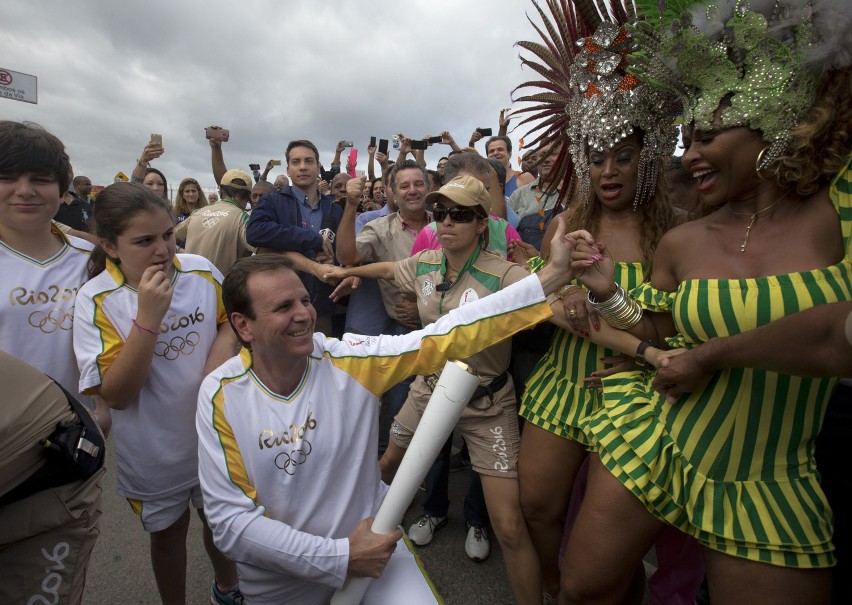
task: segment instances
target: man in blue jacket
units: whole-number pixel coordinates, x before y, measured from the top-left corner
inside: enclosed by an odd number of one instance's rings
[[[334,197],[321,195],[317,185],[320,168],[318,148],[308,140],[290,141],[286,149],[287,174],[293,184],[263,196],[251,215],[247,228],[246,236],[249,243],[260,249],[296,252],[318,262],[334,262],[334,235],[343,213],[342,207],[334,202]],[[300,277],[317,311],[317,331],[332,335],[331,317],[334,311],[334,303],[328,298],[334,287],[320,281],[312,274],[301,272]]]

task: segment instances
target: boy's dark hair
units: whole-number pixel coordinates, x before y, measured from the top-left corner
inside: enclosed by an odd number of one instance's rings
[[[36,123],[30,122],[18,122],[3,120],[0,124],[0,174],[9,175],[18,175],[29,173],[52,176],[57,180],[60,195],[65,195],[70,184],[71,165],[63,143],[55,136]]]

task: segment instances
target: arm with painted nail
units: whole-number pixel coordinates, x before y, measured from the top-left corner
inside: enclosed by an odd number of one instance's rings
[[[602,379],[622,372],[637,370],[636,357],[624,354],[614,355],[615,356],[603,357],[599,360],[605,367],[592,373],[583,379],[583,385],[587,388],[602,388]],[[648,358],[647,349],[644,357]],[[656,362],[652,362],[656,366]]]
[[[618,284],[614,282],[615,264],[605,242],[597,242],[590,244],[587,240],[577,243],[572,253],[572,269],[580,282],[586,286],[597,301],[609,301],[618,291]],[[653,287],[659,291],[674,292],[677,288],[679,281],[676,275],[675,264],[677,245],[669,237],[670,231],[661,240],[654,255],[653,270],[650,280]],[[641,341],[648,341],[658,346],[665,343],[665,338],[675,335],[676,331],[671,313],[644,311],[640,321],[627,331],[637,337]],[[607,321],[600,321],[601,326]]]
[[[554,314],[550,321],[555,325],[574,334],[588,339],[594,344],[633,356],[642,340],[638,338],[630,332],[617,329],[610,326],[605,322],[601,322],[598,329],[590,332],[582,331],[577,331],[569,320],[562,301],[558,299],[551,304],[551,309]]]

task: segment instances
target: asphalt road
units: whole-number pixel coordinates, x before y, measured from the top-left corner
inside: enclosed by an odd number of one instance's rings
[[[159,599],[149,557],[147,534],[125,500],[116,495],[112,448],[108,453],[108,468],[104,480],[103,513],[101,520],[101,534],[90,560],[84,605],[125,605],[158,603]],[[467,485],[467,469],[450,475],[451,506],[448,525],[438,532],[431,544],[418,550],[426,570],[448,605],[512,605],[514,601],[504,572],[502,554],[493,535],[491,556],[484,562],[476,563],[467,558],[463,548],[466,534],[462,512],[462,501]],[[210,586],[213,574],[202,545],[200,521],[193,515],[188,538],[187,603],[191,605],[210,603]],[[420,513],[419,494],[406,514],[404,527],[408,527]]]

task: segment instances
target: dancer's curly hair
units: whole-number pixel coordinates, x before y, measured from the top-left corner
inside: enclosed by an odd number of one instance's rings
[[[845,163],[852,147],[852,136],[849,131],[852,120],[852,66],[825,73],[820,83],[815,102],[800,122],[791,132],[792,140],[787,154],[779,159],[776,177],[780,187],[784,189],[795,186],[798,194],[802,196],[811,195],[836,175]]]

